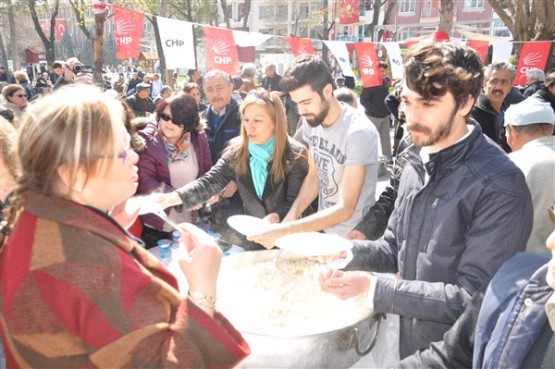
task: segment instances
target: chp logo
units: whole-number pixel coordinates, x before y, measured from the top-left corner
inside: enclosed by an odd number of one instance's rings
[[[116,44],[121,45],[128,45],[132,43],[133,39],[131,36],[135,30],[135,25],[129,21],[124,19],[119,19],[116,23],[115,34],[120,36],[116,38]]]
[[[367,53],[366,53],[360,58],[361,66],[361,70],[362,74],[366,75],[370,75],[374,76],[375,72],[373,65],[374,65],[374,61],[371,56]]]
[[[217,64],[230,64],[234,59],[228,55],[231,51],[231,46],[226,42],[219,40],[212,45],[212,50],[214,54],[213,60]]]

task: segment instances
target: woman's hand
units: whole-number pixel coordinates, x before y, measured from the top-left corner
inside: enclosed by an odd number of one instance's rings
[[[264,221],[271,224],[280,222],[280,218],[278,214],[276,213],[270,213],[263,218]]]
[[[212,297],[216,297],[216,284],[221,262],[221,251],[214,238],[192,224],[184,223],[179,225],[183,233],[180,239],[181,247],[185,247],[191,258],[178,260],[181,268],[186,277],[191,291],[194,291]]]

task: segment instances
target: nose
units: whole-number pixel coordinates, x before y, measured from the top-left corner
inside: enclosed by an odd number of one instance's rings
[[[139,159],[139,155],[132,149],[131,151],[130,149],[129,155],[130,161],[133,165],[137,164]]]

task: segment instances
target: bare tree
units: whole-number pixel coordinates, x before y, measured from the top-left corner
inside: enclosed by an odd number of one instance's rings
[[[494,11],[496,12],[512,34],[515,41],[544,40],[552,40],[555,33],[555,2],[551,0],[488,0]]]
[[[45,56],[48,63],[50,65],[54,62],[55,58],[55,27],[56,19],[58,15],[59,7],[59,0],[54,0],[53,4],[47,1],[43,2],[43,6],[48,7],[49,4],[51,6],[47,9],[50,13],[50,21],[48,38],[45,34],[42,29],[38,18],[38,14],[36,6],[37,1],[31,0],[27,0],[27,5],[29,9],[33,24],[36,31],[44,45],[45,49]]]
[[[231,16],[230,12],[231,8],[227,6],[227,0],[220,0],[220,3],[225,22],[228,29],[232,28],[231,27],[231,20],[230,22]]]
[[[453,0],[440,0],[439,7],[439,20],[438,29],[450,35],[453,27],[453,6],[454,8]]]
[[[247,30],[248,19],[250,14],[251,6],[251,0],[244,0],[244,2],[242,10],[243,22],[243,27],[242,25],[243,30]]]

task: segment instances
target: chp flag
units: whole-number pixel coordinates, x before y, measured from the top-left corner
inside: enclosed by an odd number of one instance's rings
[[[333,41],[323,40],[322,42],[326,45],[333,55],[341,69],[343,75],[353,77],[355,76],[350,64],[349,53],[345,42],[341,41]]]
[[[520,54],[520,58],[517,67],[517,73],[513,83],[516,85],[526,85],[526,74],[529,69],[533,68],[537,68],[544,71],[546,65],[551,45],[551,41],[530,41],[524,43]]]
[[[239,68],[239,58],[237,48],[234,39],[232,30],[218,28],[206,26],[205,25],[204,30],[206,45],[205,44],[208,70],[217,69],[224,71],[230,75],[235,74]]]
[[[191,51],[194,47],[193,30],[193,24],[189,22],[171,19],[163,17],[157,17],[159,32],[167,69],[185,68],[190,69],[196,68],[195,54]]]
[[[138,59],[140,55],[140,45],[143,33],[144,13],[138,12],[125,8],[114,5],[112,8],[114,15],[114,30],[116,50],[116,58],[121,60],[130,58],[134,59]]]
[[[287,37],[286,36],[286,40],[294,56],[297,57],[301,55],[308,54],[315,55],[315,51],[313,47],[311,39],[307,38]]]
[[[378,60],[374,44],[365,42],[357,42],[355,45],[355,49],[357,53],[359,64],[359,70],[362,81],[362,86],[363,88],[379,86],[383,83],[378,63]]]

